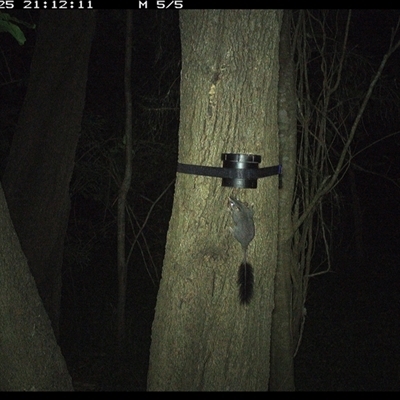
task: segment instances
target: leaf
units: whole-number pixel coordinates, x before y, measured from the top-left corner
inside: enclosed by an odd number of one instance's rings
[[[9,14],[0,12],[0,32],[7,32],[11,34],[17,41],[21,45],[25,44],[26,39],[24,34],[22,31],[15,23],[17,23],[28,27],[34,29],[36,25],[32,25],[18,19],[10,16]]]
[[[7,21],[4,21],[0,19],[0,32],[8,32],[17,40],[20,45],[24,44],[26,40],[25,36],[21,29],[17,26]]]

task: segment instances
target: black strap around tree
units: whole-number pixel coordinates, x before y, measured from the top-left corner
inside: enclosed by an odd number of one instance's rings
[[[178,163],[177,172],[188,174],[207,176],[214,177],[234,179],[256,180],[260,178],[276,175],[282,173],[282,169],[281,165],[277,165],[269,167],[259,168],[249,168],[241,169],[233,168],[213,167]]]

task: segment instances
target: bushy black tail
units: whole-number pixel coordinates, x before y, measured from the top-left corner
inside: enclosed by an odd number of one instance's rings
[[[252,266],[248,263],[243,262],[239,268],[238,276],[239,294],[240,304],[249,304],[250,301],[253,295],[254,283],[254,275]]]

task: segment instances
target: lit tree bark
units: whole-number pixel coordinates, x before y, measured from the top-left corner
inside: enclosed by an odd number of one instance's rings
[[[173,208],[167,241],[163,272],[153,326],[148,383],[148,390],[264,390],[268,389],[271,323],[277,250],[278,178],[272,177],[258,180],[258,190],[241,190],[222,187],[219,179],[192,175],[178,174]],[[266,10],[248,11],[231,10],[227,11],[204,10],[181,12],[182,66],[179,159],[180,163],[214,166],[221,166],[221,152],[261,154],[263,166],[276,165],[278,161],[277,99],[279,34],[282,12]],[[227,208],[227,197],[232,193],[241,200],[254,203],[256,234],[249,247],[248,260],[253,266],[255,275],[254,297],[248,306],[241,305],[238,298],[237,279],[238,268],[243,256],[239,243],[234,240],[228,228],[232,223]]]
[[[29,269],[26,258],[23,254],[16,233],[12,224],[1,185],[0,186],[0,325],[0,391],[45,391],[73,390],[72,383],[64,359],[58,346],[48,317],[41,301],[34,281]]]

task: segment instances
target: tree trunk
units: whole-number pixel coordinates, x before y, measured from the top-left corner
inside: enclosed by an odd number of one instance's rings
[[[295,333],[299,327],[292,325],[292,310],[294,298],[293,293],[302,295],[296,291],[292,292],[293,285],[297,289],[296,280],[296,259],[293,254],[292,243],[292,237],[293,227],[292,222],[293,192],[296,168],[296,125],[297,121],[296,114],[296,96],[293,60],[290,43],[290,12],[285,10],[282,25],[280,47],[279,108],[279,123],[280,157],[283,166],[282,187],[279,192],[279,228],[277,272],[275,282],[275,305],[272,322],[270,390],[294,390],[294,379],[293,362]]]
[[[8,163],[3,178],[3,186],[13,223],[45,307],[57,336],[61,293],[61,271],[64,239],[67,227],[69,211],[69,185],[73,169],[76,146],[79,137],[81,120],[84,104],[88,62],[95,21],[94,11],[81,10],[77,12],[72,10],[60,11],[42,11],[36,45],[31,67],[30,79],[27,93],[13,141]]]
[[[126,17],[125,57],[124,80],[125,104],[126,107],[125,124],[125,133],[124,137],[125,145],[125,171],[123,180],[120,187],[118,198],[117,235],[117,255],[118,277],[118,295],[117,318],[117,339],[120,352],[124,351],[125,343],[125,321],[126,317],[125,312],[127,285],[127,275],[128,269],[125,250],[126,232],[126,215],[127,195],[131,186],[132,174],[132,86],[132,81],[131,77],[132,73],[132,60],[133,24],[132,20],[133,10],[126,10]]]
[[[148,390],[264,390],[268,388],[271,324],[277,251],[278,178],[272,177],[258,180],[258,190],[243,190],[221,187],[221,179],[192,175],[178,174],[173,208],[167,240],[163,272],[153,325],[148,382]],[[277,109],[278,51],[280,24],[282,12],[266,10],[248,11],[228,10],[181,11],[182,66],[179,159],[180,163],[214,166],[221,166],[221,153],[229,152],[236,153],[258,154],[262,155],[262,166],[276,165],[278,161]],[[248,249],[247,261],[253,265],[255,277],[254,296],[248,305],[240,304],[237,285],[238,268],[243,256],[241,247],[229,231],[232,221],[227,209],[228,195],[232,194],[241,200],[254,204],[256,234]]]
[[[39,296],[35,283],[29,270],[26,259],[22,252],[18,239],[10,218],[3,191],[0,184],[0,327],[0,391],[16,390],[20,391],[67,390],[73,390],[72,383],[64,360],[53,333],[50,322]]]

